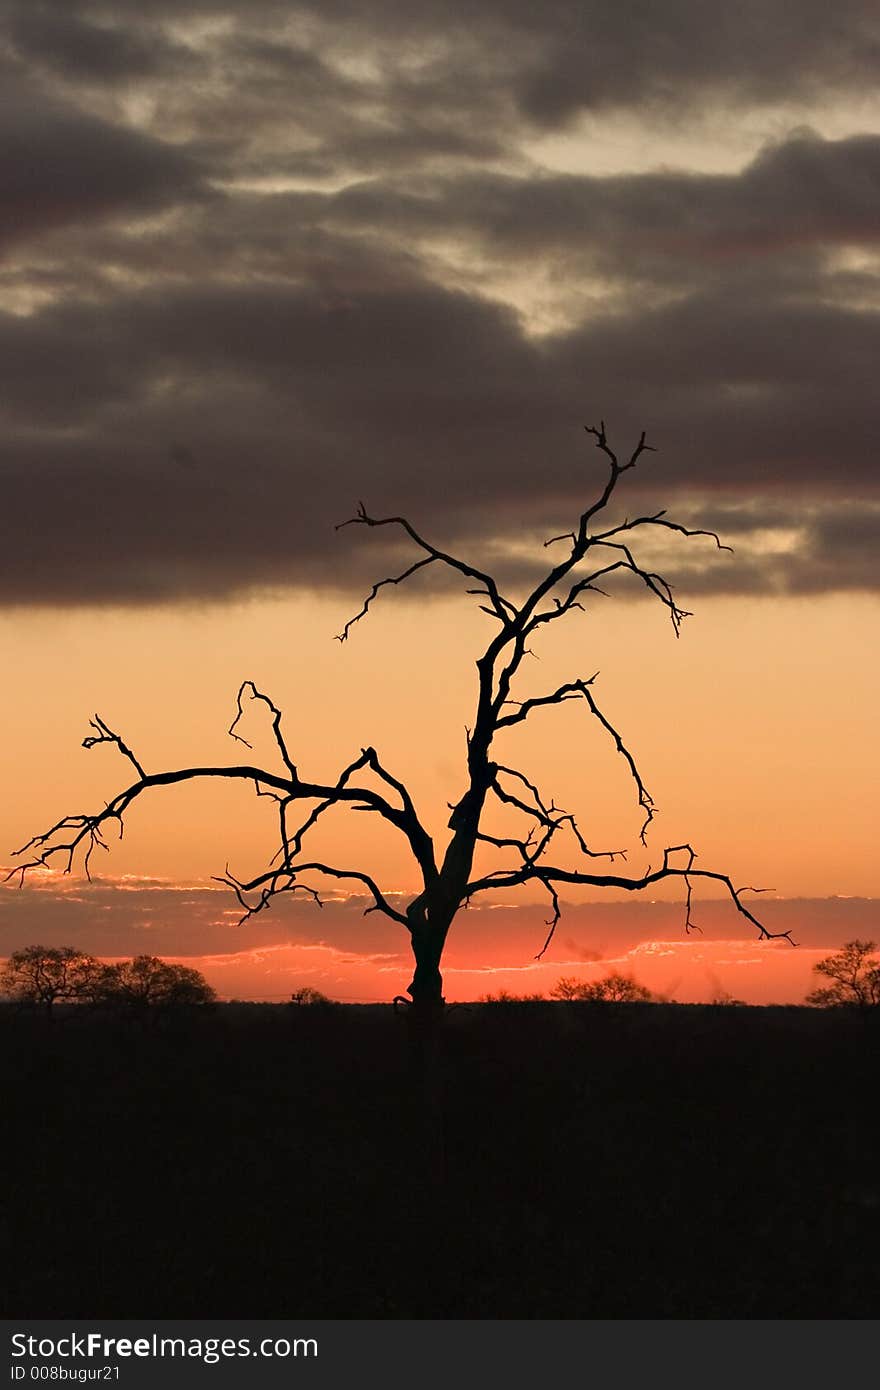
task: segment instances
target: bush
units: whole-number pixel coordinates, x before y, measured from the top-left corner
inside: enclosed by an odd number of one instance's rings
[[[332,1007],[334,1002],[327,996],[320,991],[310,986],[304,986],[292,992],[289,1003],[294,1006],[311,1007]]]
[[[551,997],[561,1000],[595,1002],[648,1002],[655,999],[650,990],[640,984],[632,977],[619,972],[612,972],[603,979],[589,983],[579,981],[572,977],[562,977],[551,991]]]
[[[498,1005],[503,1005],[538,1002],[544,1002],[544,996],[539,993],[531,993],[523,995],[515,995],[503,989],[494,994],[487,994],[480,996],[479,1003]]]

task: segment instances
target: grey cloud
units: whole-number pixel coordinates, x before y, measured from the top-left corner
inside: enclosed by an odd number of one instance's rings
[[[528,343],[507,311],[426,285],[328,303],[322,293],[276,285],[219,287],[122,297],[112,304],[82,305],[0,324],[0,345],[23,366],[7,383],[7,434],[0,461],[5,499],[2,591],[6,601],[140,601],[177,596],[210,597],[263,585],[298,583],[351,587],[392,561],[380,545],[339,544],[331,529],[362,495],[376,512],[404,510],[445,543],[480,544],[479,536],[565,529],[603,476],[574,410],[605,411],[622,443],[644,423],[664,450],[639,481],[651,508],[708,490],[733,500],[744,493],[766,497],[775,516],[782,495],[795,508],[845,489],[870,496],[876,485],[870,364],[877,354],[880,321],[870,313],[706,297],[657,312],[597,323],[547,344]],[[729,583],[752,587],[743,569]],[[824,584],[834,587],[835,570],[823,568]]]
[[[789,276],[785,261],[800,266],[799,254],[814,249],[880,241],[880,136],[864,135],[829,142],[803,130],[761,152],[742,173],[727,175],[692,174],[673,170],[617,177],[477,174],[409,180],[366,180],[302,208],[305,213],[341,227],[371,228],[384,235],[430,240],[444,234],[457,236],[483,253],[526,266],[538,254],[544,262],[641,283],[654,276],[669,288],[709,274],[728,276],[736,262],[785,258],[776,273]]]
[[[54,885],[0,888],[0,957],[33,942],[73,944],[100,957],[143,953],[179,956],[246,951],[281,945],[315,945],[330,941],[338,950],[357,952],[364,950],[363,901],[328,901],[322,911],[298,899],[279,899],[270,911],[239,926],[240,911],[232,893],[200,884],[177,886],[163,882],[125,881],[111,878],[71,879],[60,889]],[[369,951],[395,953],[406,948],[405,938],[396,925],[383,918],[370,933]]]
[[[505,476],[504,434],[518,423],[536,433],[541,406],[529,378],[535,355],[518,338],[506,313],[430,288],[327,308],[320,295],[268,287],[128,299],[113,306],[87,306],[0,325],[0,344],[26,340],[21,377],[10,382],[9,402],[18,412],[17,432],[8,434],[0,466],[6,491],[0,583],[7,599],[146,599],[179,595],[209,596],[262,584],[327,582],[329,570],[344,584],[356,577],[339,571],[341,545],[332,543],[334,524],[348,514],[361,493],[383,506],[423,501],[436,487],[464,511],[492,496],[491,474]],[[35,511],[35,525],[22,529],[14,519]]]
[[[824,500],[806,511],[796,496],[789,501],[761,499],[748,509],[732,505],[673,505],[669,510],[670,518],[688,527],[714,531],[730,550],[720,553],[709,540],[670,538],[642,530],[631,537],[631,548],[638,561],[652,572],[661,572],[673,587],[678,601],[685,609],[707,596],[804,596],[825,593],[871,593],[877,590],[880,546],[880,503]],[[546,556],[540,547],[540,531],[534,539],[530,560],[518,549],[515,559],[501,550],[494,571],[507,586],[532,587],[546,572]],[[602,589],[618,598],[645,598],[644,587],[631,576],[619,575],[602,581]],[[653,514],[636,496],[626,510],[630,516]],[[609,553],[596,550],[592,559],[597,567],[607,562]]]
[[[40,78],[8,58],[5,236],[14,245],[0,281],[32,311],[2,314],[0,602],[169,602],[293,584],[358,589],[403,559],[383,538],[332,531],[360,496],[376,511],[405,511],[442,543],[480,554],[489,537],[507,576],[528,578],[529,565],[510,559],[511,542],[566,530],[603,475],[580,426],[603,413],[623,448],[645,426],[662,451],[637,481],[645,505],[727,510],[744,541],[749,563],[679,563],[688,592],[829,589],[876,583],[857,512],[877,498],[874,372],[880,329],[870,257],[847,268],[841,250],[873,251],[880,226],[880,138],[864,134],[827,142],[803,131],[765,150],[738,175],[662,170],[630,177],[563,177],[524,166],[514,108],[541,67],[589,44],[593,107],[618,100],[600,86],[608,72],[635,105],[656,99],[660,29],[654,12],[488,4],[476,13],[437,4],[303,7],[293,38],[288,5],[50,4],[12,10],[13,38]],[[854,91],[861,80],[866,10],[853,3],[788,35],[789,11],[773,4],[721,22],[699,76],[699,46],[714,11],[679,2],[667,16],[668,76],[684,104],[710,80],[733,103],[776,72],[785,91],[835,86],[849,61]],[[538,339],[504,297],[545,278],[565,310],[566,328]],[[341,190],[258,194],[240,180],[309,169],[353,174]],[[803,522],[803,539],[792,555],[755,550],[754,536],[779,515]],[[748,47],[764,37],[759,77],[745,72]],[[853,524],[852,543],[835,542],[832,528]],[[144,130],[131,126],[127,101],[143,111]],[[178,81],[182,61],[192,65],[193,83]]]
[[[0,145],[0,179],[4,188],[0,213],[0,242],[14,243],[53,227],[87,222],[119,212],[141,213],[179,202],[199,191],[202,180],[197,163],[185,152],[142,133],[117,126],[50,99],[31,86],[10,81],[0,102],[3,141]]]
[[[831,586],[856,590],[875,590],[878,583],[878,556],[880,552],[880,506],[846,503],[836,507],[827,508],[815,517],[809,530],[803,562],[798,566],[792,588],[802,592],[822,592]]]
[[[820,0],[802,0],[796,12],[780,0],[753,0],[727,11],[695,0],[674,0],[662,6],[609,5],[600,0],[547,0],[539,9],[523,0],[487,0],[476,8],[462,0],[382,0],[366,9],[352,0],[315,0],[292,7],[283,0],[248,0],[247,5],[206,0],[120,0],[103,10],[120,21],[150,17],[156,22],[223,15],[244,28],[275,29],[290,16],[305,16],[351,43],[457,48],[462,56],[460,81],[466,80],[476,55],[489,51],[499,72],[510,74],[519,102],[533,119],[549,123],[562,121],[578,108],[679,102],[736,88],[750,99],[778,100],[781,91],[814,91],[830,84],[870,90],[875,85],[878,42],[873,7],[864,0],[841,0],[832,10]],[[95,7],[69,0],[52,0],[45,10],[62,15],[69,9],[86,14]]]
[[[70,80],[122,81],[153,76],[170,69],[183,75],[187,66],[186,50],[170,42],[161,34],[140,32],[130,24],[95,23],[86,15],[78,15],[73,7],[64,9],[40,3],[36,0],[27,0],[11,7],[7,33],[14,50],[21,59],[38,66],[42,65]]]
[[[359,957],[365,951],[363,899],[328,901],[322,912],[298,899],[279,899],[269,911],[238,927],[233,896],[197,885],[175,889],[169,885],[121,884],[109,878],[92,882],[69,880],[66,888],[0,888],[0,959],[29,944],[71,944],[99,956],[114,957],[144,953],[176,957],[218,955],[290,945],[331,945]],[[656,939],[685,943],[682,904],[635,900],[625,903],[563,903],[563,924],[550,958],[562,961],[616,958],[639,943]],[[876,899],[762,899],[759,913],[772,931],[792,930],[800,947],[822,946],[873,934],[877,908]],[[530,963],[545,931],[543,905],[508,905],[488,910],[475,901],[469,911],[467,958],[505,964]],[[387,956],[406,970],[409,946],[400,927],[375,915],[370,919],[369,954]],[[701,940],[743,939],[742,922],[733,920],[728,904],[707,898],[700,902]],[[450,967],[459,944],[454,934],[450,942]],[[499,962],[499,937],[503,927],[504,961]]]
[[[641,106],[672,110],[700,99],[723,104],[756,101],[771,103],[794,96],[813,95],[825,88],[845,85],[852,90],[870,90],[875,82],[878,44],[872,7],[863,0],[850,0],[831,11],[819,0],[807,0],[796,8],[753,0],[734,8],[703,4],[698,0],[675,0],[662,6],[577,4],[563,0],[540,13],[547,23],[548,42],[533,70],[522,78],[518,96],[528,116],[551,127],[562,124],[577,112]]]
[[[807,509],[793,500],[754,504],[748,511],[714,507],[696,515],[689,523],[716,529],[742,553],[724,564],[706,563],[674,574],[683,591],[694,594],[744,593],[803,596],[832,591],[840,593],[876,592],[878,582],[877,556],[880,552],[880,502],[864,500],[857,503],[845,497],[841,500],[828,499]],[[781,540],[774,547],[774,531]]]
[[[718,107],[732,112],[751,102],[809,105],[829,92],[846,99],[875,90],[878,46],[872,7],[864,0],[843,0],[832,9],[818,0],[803,0],[796,17],[782,0],[753,0],[733,11],[691,0],[658,6],[610,6],[597,0],[550,0],[538,8],[521,0],[491,0],[477,7],[443,0],[385,1],[368,7],[329,0],[292,6],[280,0],[222,4],[212,0],[127,0],[104,7],[67,0],[14,5],[9,23],[10,41],[28,62],[53,70],[93,101],[122,77],[146,99],[156,133],[182,128],[191,137],[216,138],[221,130],[238,144],[239,170],[374,170],[437,160],[515,157],[519,139],[531,130],[563,125],[577,114],[624,110],[673,121]]]
[[[262,3],[239,8],[175,6],[173,13],[150,13],[150,7],[116,6],[104,12],[45,2],[39,6],[17,5],[7,23],[7,42],[26,70],[60,81],[64,91],[94,113],[130,121],[129,102],[137,97],[140,122],[165,141],[185,141],[225,155],[224,175],[240,179],[310,174],[317,178],[355,167],[362,172],[417,164],[423,160],[478,159],[501,154],[504,140],[489,134],[487,117],[510,117],[510,97],[481,81],[468,96],[461,86],[460,52],[450,52],[445,62],[422,66],[417,79],[408,78],[397,59],[397,35],[364,32],[360,23],[340,27],[323,16]],[[353,53],[359,58],[372,48],[378,62],[379,78],[348,74]],[[207,18],[210,30],[177,38]],[[473,54],[476,71],[486,62],[477,44]],[[306,40],[290,37],[290,25],[306,31]]]

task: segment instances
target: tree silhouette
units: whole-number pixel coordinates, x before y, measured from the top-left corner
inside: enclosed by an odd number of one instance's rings
[[[96,982],[94,992],[96,1000],[105,1004],[120,1004],[134,1011],[144,1011],[206,1004],[216,1000],[215,992],[197,969],[167,962],[159,958],[144,954],[127,961],[104,966]]]
[[[293,1006],[325,1009],[334,1007],[334,1001],[328,996],[312,986],[302,986],[291,992],[289,1003]]]
[[[42,1005],[49,1017],[56,1002],[81,1002],[92,999],[104,969],[101,962],[94,957],[71,946],[55,947],[33,945],[13,952],[0,973],[0,991],[18,1002]]]
[[[487,570],[434,546],[403,516],[373,517],[362,503],[343,527],[389,528],[409,540],[416,557],[401,573],[378,580],[338,637],[344,643],[384,589],[403,584],[428,568],[457,575],[494,624],[494,633],[477,662],[476,707],[467,740],[463,790],[451,808],[448,840],[439,852],[406,787],[368,746],[333,778],[315,782],[302,776],[282,732],[282,714],[271,698],[248,680],[241,685],[229,734],[247,749],[252,747],[238,731],[246,698],[266,706],[280,766],[277,771],[250,763],[148,772],[125,741],[96,714],[83,746],[113,745],[134,771],[135,779],[98,812],[64,817],[17,852],[34,856],[11,872],[24,876],[30,868],[62,862],[67,873],[81,855],[87,875],[94,849],[107,847],[105,833],[142,794],[157,788],[210,778],[253,782],[257,795],[272,797],[277,804],[279,845],[267,870],[244,882],[228,870],[218,878],[236,893],[245,920],[266,909],[280,894],[301,894],[319,902],[321,880],[343,880],[369,894],[367,913],[379,912],[407,931],[415,964],[408,990],[416,1016],[428,1020],[443,1006],[441,959],[451,925],[461,907],[481,895],[504,893],[523,885],[538,885],[548,896],[551,914],[538,959],[548,948],[561,915],[559,891],[573,884],[639,891],[666,881],[681,881],[685,890],[685,929],[692,930],[692,892],[696,882],[722,886],[736,908],[764,938],[790,936],[789,932],[770,932],[746,906],[738,889],[726,873],[696,867],[696,852],[688,843],[664,847],[660,861],[640,874],[622,872],[627,851],[595,849],[586,842],[574,815],[557,807],[522,770],[495,757],[496,740],[551,707],[576,700],[613,743],[632,782],[640,817],[639,840],[644,847],[656,809],[631,751],[594,696],[595,675],[578,675],[547,693],[518,700],[513,693],[520,666],[544,631],[570,617],[611,575],[632,575],[667,612],[676,637],[687,614],[676,602],[669,581],[641,564],[632,547],[637,533],[666,532],[709,539],[720,549],[727,549],[714,532],[687,528],[658,511],[603,528],[603,515],[624,474],[634,469],[649,447],[643,434],[628,459],[621,461],[608,442],[604,423],[586,427],[606,463],[607,477],[598,497],[579,514],[571,530],[544,543],[565,549],[521,602],[514,601]],[[332,809],[340,807],[378,816],[400,837],[413,861],[419,887],[405,906],[392,901],[366,869],[311,858],[306,849],[310,830]],[[487,803],[516,816],[518,833],[498,837],[484,828]],[[503,857],[499,868],[474,873],[476,847],[488,846]],[[576,858],[574,868],[563,861],[565,839]]]
[[[817,962],[813,967],[814,972],[832,981],[831,985],[815,989],[806,998],[806,1004],[820,1007],[853,1006],[866,1009],[880,1006],[880,960],[872,957],[877,948],[875,942],[856,939],[845,944],[840,951]]]
[[[654,998],[650,990],[640,984],[631,976],[615,971],[599,980],[591,982],[583,982],[570,977],[562,977],[551,991],[551,997],[561,1000],[595,1002],[648,1002]]]

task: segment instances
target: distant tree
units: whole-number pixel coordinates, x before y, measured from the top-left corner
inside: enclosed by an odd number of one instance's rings
[[[312,986],[304,986],[292,992],[289,1003],[294,1006],[315,1007],[326,1007],[332,1005],[333,1001],[325,994]]]
[[[880,961],[872,956],[877,948],[875,942],[856,939],[845,944],[840,951],[817,962],[813,968],[814,972],[832,981],[830,985],[813,990],[806,998],[806,1004],[819,1007],[855,1006],[866,1009],[880,1006]]]
[[[49,1017],[56,1002],[83,1002],[93,999],[104,968],[96,958],[71,946],[55,947],[33,945],[20,949],[12,954],[0,973],[0,992],[19,1002],[42,1005]]]
[[[302,772],[282,729],[282,710],[249,679],[241,684],[229,733],[245,749],[253,747],[240,730],[247,702],[262,705],[270,720],[275,766],[263,767],[257,761],[148,771],[125,740],[96,714],[84,747],[113,747],[125,761],[134,778],[92,814],[64,816],[18,851],[31,856],[12,872],[23,878],[31,868],[60,865],[68,872],[79,856],[87,873],[95,848],[106,848],[106,830],[121,830],[127,811],[143,795],[193,781],[242,781],[276,802],[278,842],[266,869],[243,881],[227,870],[221,878],[237,896],[245,921],[284,894],[299,894],[318,902],[322,883],[341,881],[369,896],[368,912],[379,912],[406,931],[415,967],[408,987],[417,1035],[431,1038],[444,1003],[441,961],[450,929],[463,904],[523,887],[546,893],[550,914],[540,956],[547,950],[561,915],[560,893],[578,885],[638,892],[674,880],[685,889],[685,930],[692,929],[691,896],[697,884],[720,888],[761,937],[789,937],[789,932],[770,932],[751,911],[728,874],[697,866],[695,851],[687,842],[652,851],[647,866],[628,872],[625,847],[598,849],[588,840],[574,814],[562,810],[511,758],[515,735],[564,704],[577,703],[599,736],[610,739],[634,788],[638,844],[643,850],[657,810],[632,753],[595,695],[597,674],[574,673],[563,684],[533,694],[523,683],[524,668],[546,634],[584,610],[609,581],[622,576],[640,585],[669,619],[676,636],[688,614],[677,601],[670,583],[637,555],[641,539],[700,537],[725,550],[715,532],[685,526],[660,511],[610,520],[607,512],[620,484],[650,448],[643,433],[628,458],[613,451],[603,422],[586,428],[601,455],[606,475],[589,501],[538,551],[525,595],[512,597],[503,578],[428,541],[405,516],[374,516],[362,505],[344,525],[391,533],[411,548],[405,569],[378,580],[337,636],[344,643],[381,595],[429,569],[463,583],[493,627],[476,662],[477,686],[460,776],[443,844],[437,845],[410,792],[372,746],[363,747],[344,768],[316,781]],[[312,829],[336,810],[368,813],[382,820],[408,852],[416,887],[407,901],[384,891],[365,868],[311,856]],[[406,658],[402,656],[400,690],[407,699]],[[418,709],[408,708],[406,718],[418,718]]]
[[[550,992],[554,999],[595,1002],[647,1002],[655,999],[650,990],[640,984],[632,977],[619,972],[612,972],[600,980],[592,982],[580,982],[571,977],[562,977]]]
[[[544,1002],[544,996],[537,992],[520,995],[513,994],[504,988],[495,993],[488,993],[481,996],[479,1002],[486,1004],[503,1005],[540,1002]]]
[[[140,955],[128,961],[104,966],[96,983],[95,996],[100,1002],[125,1006],[133,1010],[143,1011],[205,1004],[215,1001],[215,992],[199,971],[193,968],[167,962],[151,955]]]
[[[584,987],[584,983],[573,977],[561,977],[550,990],[551,998],[559,1000],[572,1001],[582,997],[581,992]]]

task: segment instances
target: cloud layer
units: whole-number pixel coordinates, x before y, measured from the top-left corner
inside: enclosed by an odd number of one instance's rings
[[[677,548],[666,570],[690,592],[811,592],[873,588],[880,526],[875,437],[880,215],[880,137],[869,129],[877,52],[874,16],[866,3],[792,10],[777,0],[726,12],[694,3],[631,10],[560,0],[539,10],[518,3],[351,6],[156,0],[111,5],[30,1],[7,6],[2,42],[0,348],[6,368],[0,410],[0,603],[167,602],[288,586],[359,588],[397,558],[334,527],[362,496],[374,511],[407,512],[427,533],[478,558],[488,542],[512,582],[529,578],[546,536],[566,529],[600,484],[603,470],[579,427],[602,414],[624,448],[646,427],[661,449],[629,487],[626,508],[666,506],[685,521],[727,529],[736,558]],[[624,121],[650,151],[638,167],[608,171],[607,153]],[[751,130],[735,168],[714,168],[719,128]],[[569,140],[569,168],[538,153],[552,136]],[[668,161],[688,128],[692,163]],[[590,168],[591,142],[606,152],[599,173]]]

